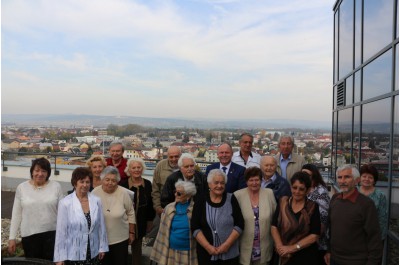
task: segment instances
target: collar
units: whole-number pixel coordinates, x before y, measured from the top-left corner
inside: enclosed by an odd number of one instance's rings
[[[342,192],[338,197],[339,198],[343,200],[348,200],[352,202],[353,203],[355,203],[360,193],[358,192],[357,188],[354,188],[353,192],[350,194],[345,196]]]
[[[281,153],[280,156],[280,161],[284,160],[285,161],[290,161],[292,157],[292,155],[291,153],[288,157],[288,159],[284,159]]]
[[[219,169],[222,169],[222,167],[227,167],[225,168],[229,169],[232,163],[231,161],[229,164],[225,166],[220,163]]]

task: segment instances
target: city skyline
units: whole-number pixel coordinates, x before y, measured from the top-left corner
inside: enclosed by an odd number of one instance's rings
[[[275,119],[285,119],[319,121],[330,121],[332,105],[332,2],[328,1],[209,1],[56,1],[2,1],[2,114],[41,114],[45,113],[66,114],[118,115],[163,118],[178,118]]]

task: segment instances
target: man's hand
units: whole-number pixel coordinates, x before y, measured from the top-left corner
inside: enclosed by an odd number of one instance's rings
[[[324,257],[324,260],[327,265],[330,265],[330,258],[331,254],[330,253],[326,253]]]
[[[15,253],[16,249],[16,241],[14,240],[9,240],[8,247],[8,252],[13,255]]]

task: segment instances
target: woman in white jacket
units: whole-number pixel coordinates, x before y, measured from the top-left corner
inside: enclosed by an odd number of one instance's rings
[[[54,261],[57,265],[68,264],[99,264],[99,261],[104,257],[104,253],[108,251],[108,244],[106,228],[102,211],[102,207],[100,199],[89,192],[91,180],[91,171],[87,168],[80,167],[75,169],[72,174],[71,182],[75,189],[75,191],[60,201],[58,209],[55,250],[54,251]]]

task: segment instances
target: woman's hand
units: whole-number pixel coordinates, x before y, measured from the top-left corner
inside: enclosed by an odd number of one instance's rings
[[[292,254],[294,251],[294,247],[290,246],[282,245],[281,246],[277,246],[276,249],[279,255],[282,256],[287,256],[288,254]]]
[[[99,252],[98,256],[99,260],[102,260],[104,258],[105,254],[104,252]]]
[[[10,254],[14,254],[16,250],[16,241],[14,240],[9,240],[8,247],[8,251]]]
[[[207,252],[211,255],[217,255],[219,254],[217,248],[210,244],[205,248]]]
[[[129,242],[128,240],[129,245],[133,243],[135,239],[135,234],[131,233],[129,233]]]
[[[148,221],[147,224],[146,228],[146,232],[148,233],[152,230],[153,226],[153,222],[152,221]]]
[[[228,251],[230,247],[230,245],[228,245],[225,241],[224,243],[217,247],[218,254],[222,254],[228,252]]]

